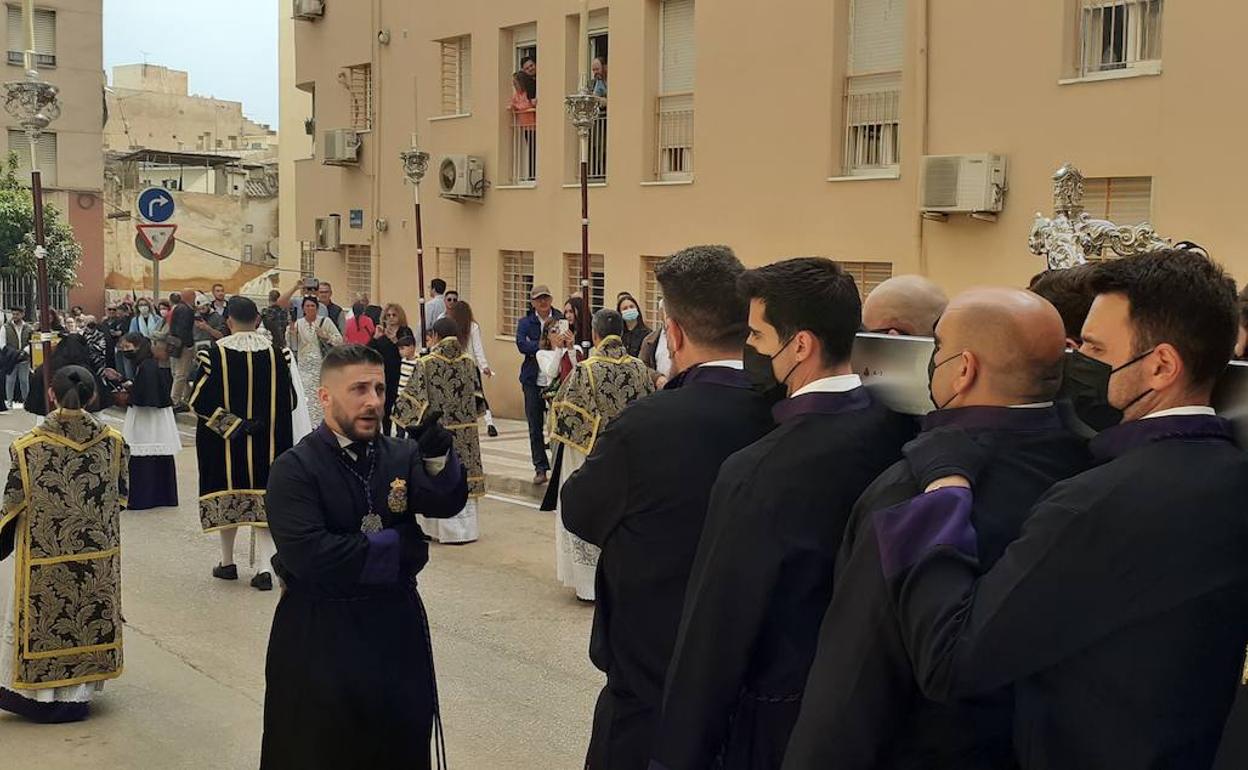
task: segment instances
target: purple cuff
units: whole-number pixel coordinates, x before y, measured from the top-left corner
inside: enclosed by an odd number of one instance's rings
[[[387,529],[366,535],[369,545],[364,565],[360,577],[360,584],[376,585],[396,582],[399,578],[400,558],[400,537],[398,531],[393,529]]]
[[[885,578],[890,580],[912,567],[930,551],[940,546],[950,546],[973,558],[977,558],[977,535],[971,517],[973,499],[971,490],[963,487],[946,487],[915,497],[910,500],[873,514],[873,523],[879,547]]]

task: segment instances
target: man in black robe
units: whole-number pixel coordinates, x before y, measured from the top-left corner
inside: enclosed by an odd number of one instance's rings
[[[571,532],[602,549],[598,564],[594,625],[590,645],[591,660],[608,676],[596,709],[586,767],[595,770],[645,770],[660,709],[665,674],[679,624],[684,592],[703,526],[710,491],[725,458],[757,440],[771,428],[770,402],[752,390],[741,361],[749,308],[736,294],[736,281],[745,269],[728,247],[712,246],[687,248],[664,261],[655,271],[667,308],[667,326],[675,372],[664,391],[630,405],[605,430],[582,468],[569,478],[562,489],[563,521]],[[658,436],[670,436],[672,441],[655,443]]]
[[[464,469],[451,450],[452,436],[437,425],[438,412],[427,414],[415,441],[385,437],[380,430],[386,392],[383,363],[374,349],[347,344],[330,351],[323,361],[320,397],[326,421],[295,448],[279,457],[270,474],[268,493],[269,524],[278,548],[274,566],[285,587],[274,617],[266,666],[266,693],[261,767],[265,770],[430,768],[430,741],[438,709],[428,621],[416,585],[416,575],[428,560],[427,540],[413,516],[448,518],[463,509],[468,493]]]
[[[750,306],[745,368],[763,391],[782,385],[789,396],[772,410],[778,426],[764,438],[731,456],[723,465],[711,495],[704,529],[691,573],[676,645],[668,670],[662,717],[654,745],[652,768],[702,770],[719,758],[724,768],[778,768],[799,707],[820,624],[830,599],[835,558],[852,505],[875,477],[901,457],[901,447],[913,434],[913,422],[876,402],[850,368],[850,354],[861,319],[861,302],[853,279],[831,260],[807,258],[786,261],[744,273],[739,285]]]
[[[1012,766],[1012,694],[1008,691],[947,705],[925,701],[917,687],[896,619],[878,543],[878,526],[889,519],[891,508],[924,493],[904,459],[885,471],[857,502],[838,561],[833,599],[821,627],[819,645],[785,760],[785,768],[946,768],[950,770],[992,769]],[[957,426],[989,454],[972,514],[981,562],[989,567],[1018,535],[1032,504],[1056,482],[1083,471],[1089,463],[1084,443],[1063,426],[1054,402],[1061,379],[1066,334],[1060,316],[1051,304],[1033,293],[1015,289],[978,289],[955,297],[936,327],[930,379],[931,398],[939,410],[924,418],[924,431]]]
[[[928,432],[906,449],[908,461],[928,493],[894,510],[880,543],[906,646],[925,694],[938,700],[976,696],[1015,683],[1015,753],[1022,768],[1074,769],[1210,768],[1241,671],[1248,634],[1248,458],[1235,446],[1230,426],[1209,408],[1211,391],[1231,354],[1236,332],[1234,283],[1219,267],[1197,249],[1174,249],[1102,263],[1091,280],[1096,297],[1082,331],[1083,345],[1067,362],[1065,390],[1083,421],[1102,430],[1089,444],[1099,466],[1054,486],[1033,508],[1020,536],[986,573],[979,562],[973,513],[983,479],[983,451],[958,430]]]

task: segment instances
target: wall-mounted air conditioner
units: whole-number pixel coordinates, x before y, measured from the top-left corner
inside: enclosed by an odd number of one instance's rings
[[[324,16],[324,0],[293,0],[293,18],[301,20],[314,20]]]
[[[996,213],[1002,210],[1007,187],[1006,178],[1007,164],[1004,156],[991,154],[923,156],[920,209],[924,212],[949,213]]]
[[[442,158],[439,164],[439,180],[441,196],[452,199],[482,198],[486,186],[484,161],[480,157],[465,155],[447,155]]]
[[[335,129],[325,131],[323,135],[323,165],[358,165],[361,144],[360,137],[356,131],[349,129]]]
[[[330,251],[341,248],[341,215],[332,214],[327,217],[315,219],[316,233],[316,249]]]

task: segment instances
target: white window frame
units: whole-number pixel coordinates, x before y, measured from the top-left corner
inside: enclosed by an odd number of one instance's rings
[[[1130,72],[1134,74],[1155,74],[1160,72],[1165,14],[1165,0],[1078,0],[1078,13],[1077,68],[1079,77],[1088,78]],[[1093,36],[1099,31],[1103,41],[1104,19],[1109,13],[1113,25],[1119,13],[1125,18],[1123,25],[1121,61],[1107,60],[1101,40],[1094,40]]]

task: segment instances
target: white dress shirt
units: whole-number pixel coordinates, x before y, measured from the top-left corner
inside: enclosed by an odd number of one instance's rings
[[[862,386],[861,377],[857,374],[846,374],[818,379],[804,386],[790,396],[792,398],[812,393],[841,393],[850,391]]]
[[[1212,407],[1208,406],[1188,405],[1161,410],[1146,415],[1140,419],[1146,419],[1173,416],[1190,416],[1194,415],[1211,416],[1215,416],[1216,412]]]

